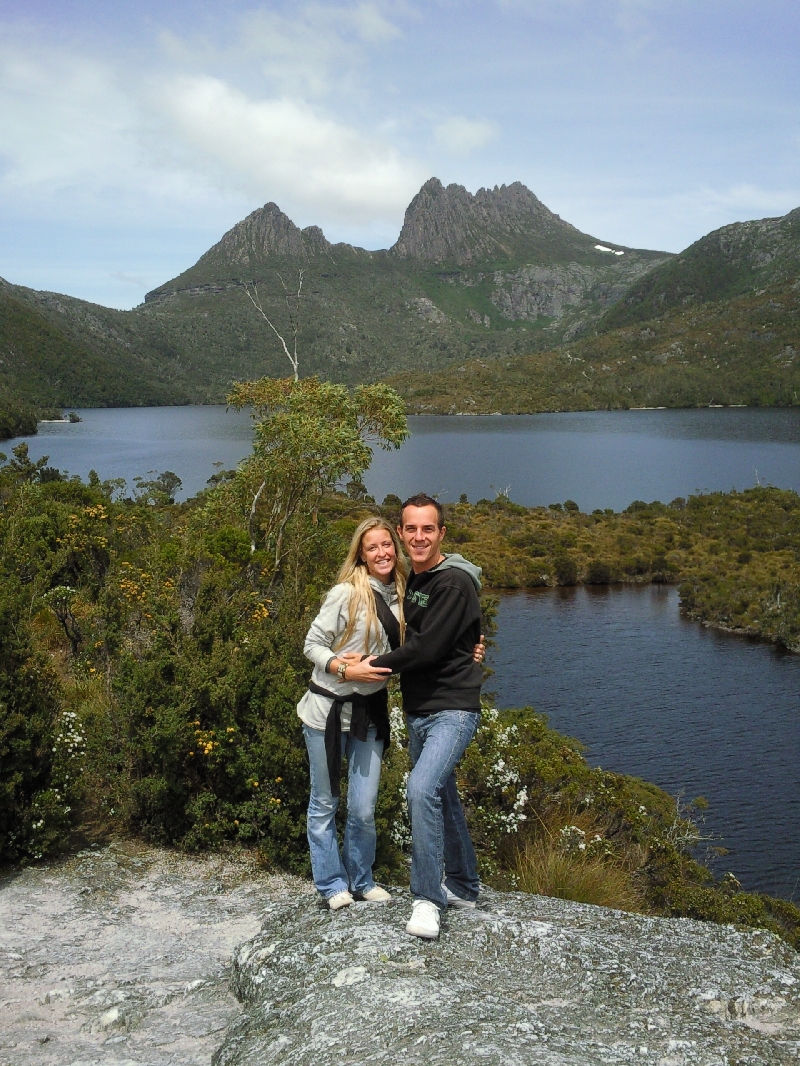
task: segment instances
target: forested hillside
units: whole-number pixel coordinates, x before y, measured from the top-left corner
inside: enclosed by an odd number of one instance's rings
[[[747,294],[756,295],[759,290],[795,282],[800,276],[800,207],[781,217],[733,224],[714,231],[693,244],[678,256],[656,267],[632,286],[616,306],[606,313],[600,328],[609,329],[654,318],[680,307],[726,300]]]
[[[173,394],[178,402],[186,402],[186,394],[172,388],[162,368],[152,364],[125,345],[124,340],[106,337],[96,328],[88,345],[76,340],[68,318],[62,315],[66,330],[55,317],[59,312],[48,314],[17,295],[18,291],[4,283],[0,288],[0,393],[27,405],[53,407],[76,406],[125,406],[168,402]]]
[[[474,360],[439,373],[406,373],[388,379],[406,400],[410,413],[518,413],[669,406],[738,405],[793,405],[800,402],[800,290],[795,282],[784,282],[736,299],[684,306],[656,319],[588,337],[548,352],[501,360]]]

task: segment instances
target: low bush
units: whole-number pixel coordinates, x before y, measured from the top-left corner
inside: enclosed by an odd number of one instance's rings
[[[516,854],[511,871],[511,883],[520,891],[640,913],[647,908],[642,895],[625,869],[600,858],[567,852],[556,843],[538,840],[528,842]]]

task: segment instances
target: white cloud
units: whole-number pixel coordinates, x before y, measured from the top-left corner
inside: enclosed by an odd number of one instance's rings
[[[484,147],[496,134],[496,128],[493,123],[483,120],[472,120],[462,116],[452,116],[434,127],[434,134],[437,144],[453,155],[462,156],[467,156],[477,149]]]
[[[173,33],[162,33],[160,40],[165,55],[172,64],[180,64],[188,73],[236,71],[246,79],[256,70],[259,80],[267,82],[276,95],[286,94],[314,99],[326,97],[333,92],[352,91],[361,86],[361,65],[370,51],[401,36],[400,29],[385,15],[385,4],[365,2],[352,5],[316,3],[294,6],[289,15],[266,7],[256,8],[235,19],[228,36],[216,42],[208,37],[178,36]]]
[[[405,206],[427,175],[427,168],[403,157],[384,132],[362,132],[354,123],[333,115],[321,100],[310,103],[300,94],[244,91],[229,78],[194,73],[178,75],[164,68],[135,68],[117,57],[116,64],[67,46],[43,45],[27,36],[8,34],[0,50],[0,192],[5,210],[42,219],[47,213],[106,225],[115,218],[185,218],[206,208],[214,215],[226,214],[234,202],[244,210],[271,199],[300,221],[330,226],[348,225],[359,235],[399,228]],[[342,27],[357,41],[383,40],[395,31],[374,4],[362,4],[348,9],[305,7],[296,28],[301,39],[286,43],[288,21],[283,26],[286,55],[298,49],[311,69],[315,63],[300,45],[309,45],[312,20],[338,19],[339,37],[330,32],[333,53],[347,45]],[[199,65],[213,66],[209,52]]]
[[[0,191],[5,206],[42,217],[51,212],[68,217],[91,214],[97,221],[107,221],[109,209],[120,213],[146,201],[150,213],[162,202],[196,202],[210,191],[208,184],[173,166],[164,168],[162,157],[146,148],[144,135],[150,120],[130,82],[108,64],[93,57],[57,48],[7,42],[0,50]]]
[[[238,186],[255,198],[297,203],[337,218],[396,217],[426,175],[418,165],[404,161],[390,145],[322,114],[303,101],[286,98],[255,99],[219,79],[208,77],[183,77],[169,84],[159,96],[163,113],[188,159],[204,173],[213,171],[224,184]]]

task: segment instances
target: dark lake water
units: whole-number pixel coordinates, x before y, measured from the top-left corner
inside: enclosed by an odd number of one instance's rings
[[[704,829],[720,837],[732,854],[721,861],[749,887],[800,899],[800,660],[765,645],[706,630],[679,617],[676,590],[648,587],[643,589],[547,590],[502,598],[493,683],[501,705],[532,704],[548,714],[554,727],[586,743],[593,763],[642,777],[689,798],[703,793],[711,804]],[[398,453],[377,453],[365,483],[379,500],[392,491],[402,497],[424,489],[453,501],[463,492],[473,501],[507,488],[512,499],[530,506],[575,499],[583,509],[623,508],[635,499],[668,501],[697,491],[745,488],[758,482],[800,490],[800,409],[704,409],[463,418],[411,418],[412,437]],[[38,437],[26,438],[33,458],[49,453],[51,464],[83,477],[94,467],[102,478],[140,476],[169,469],[183,478],[183,497],[201,490],[217,464],[230,469],[249,452],[252,422],[248,415],[211,407],[84,410],[79,425],[41,425]],[[0,444],[7,454],[14,442]]]
[[[731,852],[715,864],[718,871],[732,870],[747,888],[798,900],[800,891],[800,657],[780,652],[768,644],[710,630],[680,617],[677,590],[659,585],[629,588],[536,590],[501,597],[497,648],[490,658],[496,673],[489,682],[501,706],[531,705],[546,713],[553,728],[582,740],[591,764],[638,776],[688,800],[702,794],[710,801],[703,829]]]
[[[84,421],[75,424],[40,423],[38,435],[0,443],[0,451],[8,454],[13,446],[23,440],[27,442],[32,459],[49,454],[51,465],[84,478],[95,468],[102,479],[124,477],[132,490],[134,477],[171,469],[183,479],[183,489],[178,498],[190,496],[204,488],[217,463],[228,469],[234,467],[251,449],[253,421],[248,414],[225,410],[225,406],[185,406],[181,407],[84,409],[78,412]]]
[[[758,482],[800,490],[800,408],[783,409],[722,409],[600,412],[523,416],[451,417],[415,417],[410,420],[412,436],[398,452],[378,452],[364,481],[379,501],[390,492],[403,497],[424,490],[451,501],[464,492],[473,501],[507,488],[512,499],[528,506],[574,499],[584,510],[611,507],[619,511],[635,499],[668,501],[697,491],[743,489]],[[228,412],[221,406],[84,410],[82,424],[42,424],[38,437],[26,438],[33,458],[49,453],[51,464],[85,477],[92,467],[103,477],[132,477],[170,468],[184,480],[184,497],[202,489],[217,462],[230,469],[249,451],[252,421],[246,413]],[[16,442],[7,442],[0,450],[7,451]]]
[[[743,489],[760,482],[800,490],[800,408],[786,409],[724,409],[598,412],[515,416],[462,417],[432,416],[410,419],[413,436],[397,454],[377,453],[366,482],[377,499],[392,491],[404,498],[422,490],[446,500],[455,500],[463,492],[474,502],[481,497],[494,498],[496,491],[508,489],[511,500],[529,506],[575,500],[584,511],[610,507],[620,511],[635,499],[668,501],[700,491]]]

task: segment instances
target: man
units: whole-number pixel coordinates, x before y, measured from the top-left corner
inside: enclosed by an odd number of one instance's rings
[[[458,555],[446,555],[440,550],[446,533],[441,504],[422,493],[403,503],[399,533],[412,564],[405,597],[406,643],[392,652],[362,662],[358,673],[372,671],[369,679],[380,679],[389,671],[401,674],[401,688],[408,727],[411,768],[407,789],[412,831],[411,893],[414,898],[412,916],[406,927],[407,933],[430,940],[439,936],[440,911],[448,906],[474,907],[479,889],[476,856],[457,791],[454,771],[479,724],[482,669],[473,656],[475,645],[482,640],[479,593],[481,570]]]

